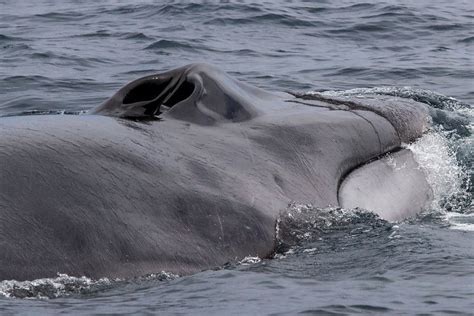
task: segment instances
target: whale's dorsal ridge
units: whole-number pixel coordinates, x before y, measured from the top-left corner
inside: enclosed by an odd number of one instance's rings
[[[257,116],[258,112],[253,104],[258,100],[260,101],[267,96],[260,90],[237,81],[213,66],[202,63],[196,63],[162,73],[143,77],[131,82],[123,87],[114,95],[98,107],[94,109],[89,113],[94,114],[125,118],[140,119],[148,119],[158,115],[190,122],[202,125],[211,125],[217,122],[239,122],[248,120]]]
[[[294,97],[307,101],[318,101],[326,103],[333,109],[342,109],[352,111],[360,110],[372,112],[386,119],[394,128],[398,135],[401,142],[409,143],[415,140],[428,130],[430,123],[429,109],[425,104],[404,98],[380,95],[372,95],[342,96],[332,95],[329,97],[319,93],[303,94],[296,93]]]

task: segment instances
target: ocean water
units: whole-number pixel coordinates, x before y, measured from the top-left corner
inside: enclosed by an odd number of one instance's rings
[[[474,147],[473,137],[474,71],[474,4],[470,1],[349,1],[162,1],[0,0],[0,116],[49,113],[80,113],[100,104],[125,83],[144,75],[167,70],[193,62],[211,62],[241,80],[269,90],[332,95],[385,94],[414,99],[448,111],[449,116],[435,115],[433,129],[415,143],[405,145],[414,151],[432,186],[435,198],[431,207],[417,217],[398,223],[389,223],[364,210],[323,209],[296,203],[289,205],[279,223],[278,252],[273,259],[244,258],[241,263],[182,277],[161,272],[131,280],[90,279],[86,277],[60,275],[56,278],[24,282],[0,281],[0,314],[51,314],[68,313],[76,315],[141,313],[146,314],[311,314],[319,315],[388,314],[441,314],[472,315],[474,308],[474,212],[472,202]]]

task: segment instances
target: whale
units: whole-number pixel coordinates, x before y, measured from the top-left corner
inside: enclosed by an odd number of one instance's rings
[[[370,95],[348,97],[266,91],[237,80],[212,65],[198,63],[140,78],[125,85],[106,101],[83,115],[40,115],[0,117],[0,280],[29,280],[55,276],[59,273],[96,278],[130,278],[162,271],[186,275],[238,261],[247,256],[272,257],[276,246],[276,226],[279,217],[291,202],[308,203],[320,207],[365,208],[392,222],[413,216],[427,207],[432,199],[432,191],[413,153],[404,145],[420,138],[430,126],[430,115],[426,105],[410,100],[390,96]]]

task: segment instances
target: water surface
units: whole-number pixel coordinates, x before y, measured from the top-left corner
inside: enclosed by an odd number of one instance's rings
[[[239,79],[269,90],[298,92],[323,91],[328,95],[378,93],[407,97],[464,115],[469,123],[451,128],[441,120],[423,139],[411,146],[428,175],[437,198],[431,208],[417,218],[400,223],[389,223],[361,210],[322,210],[310,206],[294,205],[287,209],[299,219],[286,228],[304,237],[281,241],[283,246],[274,259],[260,261],[250,257],[238,266],[218,267],[189,277],[178,277],[161,273],[133,280],[94,280],[66,276],[26,283],[1,282],[0,290],[7,298],[0,298],[0,314],[70,313],[75,315],[136,313],[187,314],[315,314],[320,315],[371,314],[471,314],[474,309],[474,269],[472,188],[469,183],[473,163],[472,108],[474,101],[473,49],[474,45],[474,7],[471,1],[302,1],[143,1],[52,1],[0,0],[0,115],[47,111],[77,112],[97,106],[124,84],[138,77],[195,62],[211,62]],[[18,297],[40,297],[44,299],[25,300]]]

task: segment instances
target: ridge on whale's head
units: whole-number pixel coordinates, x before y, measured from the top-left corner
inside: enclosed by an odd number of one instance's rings
[[[235,80],[222,71],[210,65],[202,63],[197,63],[184,66],[167,72],[146,76],[131,82],[123,87],[114,95],[89,113],[125,118],[140,119],[152,118],[162,113],[161,117],[171,117],[203,125],[211,125],[217,122],[239,122],[248,120],[257,116],[262,111],[254,106],[257,102],[261,105],[264,101],[273,100],[275,96],[267,92]]]

